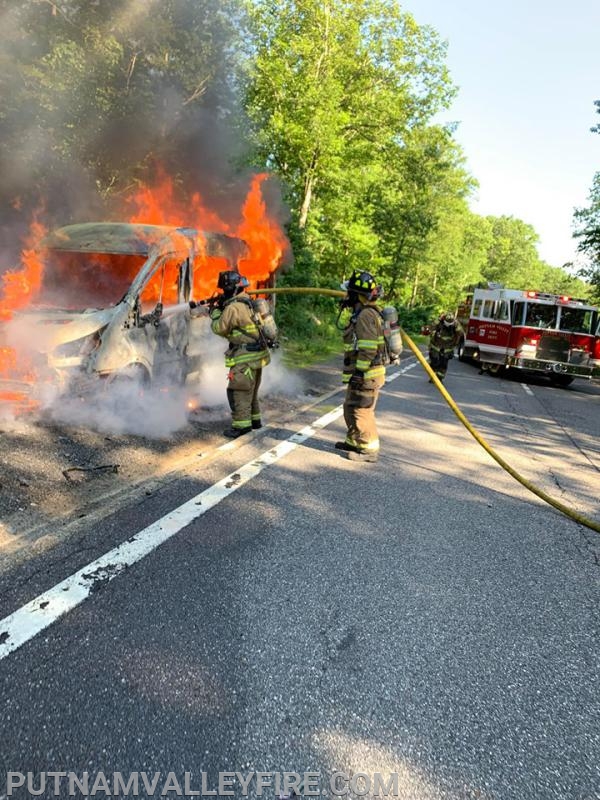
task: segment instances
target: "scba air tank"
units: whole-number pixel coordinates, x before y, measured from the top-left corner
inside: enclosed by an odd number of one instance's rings
[[[262,332],[271,346],[276,342],[278,333],[276,324],[271,312],[270,304],[264,298],[257,298],[252,301],[254,310],[260,319]]]
[[[398,361],[403,350],[402,339],[398,322],[398,316],[396,308],[392,306],[385,306],[382,311],[382,315],[384,328],[384,335],[391,362],[394,363]]]

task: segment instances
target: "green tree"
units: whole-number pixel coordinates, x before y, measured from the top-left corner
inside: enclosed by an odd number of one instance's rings
[[[211,120],[213,140],[219,139],[214,129],[231,127],[238,111],[237,98],[241,56],[245,50],[240,3],[235,0],[108,0],[82,3],[78,0],[20,0],[0,0],[0,17],[10,32],[0,47],[0,65],[3,75],[0,85],[0,168],[11,192],[29,183],[43,186],[52,180],[61,181],[77,167],[101,195],[122,189],[157,158],[181,173],[198,155],[207,118]]]
[[[417,26],[412,17],[401,11],[398,3],[373,0],[256,0],[249,9],[256,38],[256,56],[248,83],[247,103],[261,160],[284,178],[295,226],[322,265],[325,279],[359,264],[376,268],[383,261],[378,249],[378,232],[373,229],[374,202],[373,185],[400,168],[390,159],[417,125],[423,127],[435,112],[449,103],[453,93],[444,62],[445,49],[432,29]]]
[[[507,287],[517,289],[536,289],[542,277],[543,269],[537,250],[538,235],[532,226],[519,219],[509,216],[493,217],[486,217],[491,224],[492,242],[488,249],[487,259],[482,271],[483,278],[487,281],[500,283]]]
[[[589,300],[593,292],[593,288],[590,284],[579,277],[568,273],[563,267],[554,267],[542,262],[542,276],[538,287],[533,287],[542,290],[561,295],[567,295],[576,299]]]
[[[580,271],[580,275],[588,280],[595,290],[594,295],[600,301],[600,171],[594,176],[591,190],[588,199],[589,204],[586,208],[576,209],[574,216],[575,230],[574,236],[578,240],[578,251],[588,258],[588,265]]]
[[[488,252],[492,242],[492,232],[490,220],[470,212],[466,200],[461,198],[455,200],[441,217],[430,246],[429,257],[432,273],[430,283],[423,287],[420,303],[431,305],[437,310],[453,309],[463,297],[466,289],[482,281]]]
[[[387,171],[372,186],[374,227],[379,236],[384,264],[383,268],[389,295],[398,298],[410,308],[420,303],[431,304],[439,295],[439,280],[449,265],[450,241],[439,238],[442,222],[446,234],[453,228],[452,220],[467,212],[466,200],[475,184],[465,170],[462,153],[448,131],[442,128],[430,126],[413,128],[401,145],[396,147],[393,162],[397,169]],[[437,249],[432,246],[437,240]],[[458,238],[453,242],[458,245]]]
[[[580,276],[586,279],[594,289],[594,296],[600,303],[600,172],[596,172],[593,178],[592,185],[588,198],[588,207],[574,209],[574,238],[578,240],[578,251],[588,258],[588,265],[579,271]],[[597,113],[600,114],[600,99],[594,102]],[[595,133],[600,133],[600,123],[590,129]]]

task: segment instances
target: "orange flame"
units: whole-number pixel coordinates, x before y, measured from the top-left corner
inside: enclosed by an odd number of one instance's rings
[[[39,248],[39,243],[47,231],[35,214],[21,255],[22,269],[7,272],[2,275],[2,282],[0,286],[0,321],[10,319],[14,311],[28,306],[35,296],[41,285],[43,270],[43,254]]]
[[[206,298],[215,292],[218,272],[233,267],[225,259],[208,255],[202,231],[229,235],[244,240],[248,248],[247,254],[239,263],[240,272],[248,278],[252,286],[264,285],[280,266],[287,244],[287,239],[279,223],[269,215],[262,190],[267,174],[253,176],[242,209],[237,209],[233,220],[226,221],[207,206],[198,191],[187,198],[170,176],[160,169],[156,181],[151,185],[141,187],[125,200],[125,217],[132,223],[188,228],[199,232],[196,243],[193,295],[195,299]],[[131,283],[143,262],[143,257],[90,254],[97,269],[82,271],[74,268],[74,260],[85,255],[65,253],[55,255],[58,279],[57,288],[63,307],[77,308],[78,298],[86,297],[85,274],[94,275],[92,288],[101,303],[112,286],[111,277]],[[38,211],[34,216],[21,256],[21,268],[4,273],[0,278],[0,323],[10,320],[14,311],[25,308],[38,298],[44,270],[44,254],[39,245],[47,231],[40,221]],[[143,292],[141,299],[144,310],[161,298],[165,304],[177,302],[176,279],[177,264],[175,258],[167,267],[164,278],[160,270]],[[25,354],[17,353],[4,342],[0,348],[0,377],[31,382],[35,377]],[[1,391],[0,400],[20,402],[19,392]],[[20,208],[20,199],[16,197],[14,207]],[[64,283],[60,277],[64,273]]]
[[[241,261],[240,266],[241,272],[252,281],[265,281],[274,273],[281,264],[286,245],[286,236],[278,223],[273,219],[269,218],[262,192],[262,184],[268,176],[264,173],[254,176],[242,211],[243,219],[237,229],[235,234],[247,242],[250,252],[249,256]]]
[[[255,175],[252,180],[241,213],[241,218],[237,222],[226,222],[215,212],[207,208],[199,192],[195,192],[187,203],[183,199],[172,179],[161,169],[155,185],[141,188],[126,200],[128,207],[134,209],[128,221],[136,223],[168,225],[226,234],[243,239],[249,247],[249,256],[240,261],[239,268],[253,286],[268,280],[281,264],[287,241],[284,231],[276,220],[269,217],[261,186],[268,177],[266,173]],[[204,255],[196,258],[196,269],[194,279],[194,296],[199,299],[215,292],[218,272],[229,267],[224,260]]]
[[[40,288],[43,271],[42,255],[38,244],[46,233],[46,229],[39,221],[36,213],[33,220],[21,254],[21,269],[6,272],[1,276],[0,289],[0,322],[6,322],[12,318],[13,312],[29,305]],[[30,359],[26,353],[17,353],[13,347],[3,346],[0,349],[0,378],[10,378],[14,380],[30,382],[33,380],[33,371]],[[31,408],[31,403],[24,393],[17,391],[3,390],[0,396],[1,401],[15,406],[15,410],[22,410],[26,407]]]

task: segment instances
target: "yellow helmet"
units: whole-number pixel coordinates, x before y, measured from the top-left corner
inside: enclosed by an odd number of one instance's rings
[[[341,288],[349,293],[352,292],[365,296],[370,300],[375,299],[381,295],[381,286],[378,286],[375,279],[371,273],[355,269],[349,280],[345,281],[341,284]]]

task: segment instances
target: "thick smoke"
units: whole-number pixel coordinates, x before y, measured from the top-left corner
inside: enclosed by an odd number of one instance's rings
[[[140,181],[148,180],[158,164],[177,179],[184,195],[199,191],[223,217],[238,209],[248,182],[236,167],[248,157],[248,146],[242,131],[247,130],[238,93],[240,56],[244,51],[243,15],[238,0],[176,0],[169,4],[156,0],[105,0],[88,3],[60,0],[49,4],[38,0],[0,0],[0,164],[0,271],[17,266],[19,249],[33,210],[41,206],[47,227],[97,219],[119,218],[126,195]]]
[[[198,379],[184,387],[170,385],[148,387],[137,381],[98,382],[96,390],[83,395],[70,392],[60,395],[49,389],[43,401],[45,416],[56,422],[76,427],[82,427],[112,434],[131,434],[153,439],[164,439],[183,429],[191,422],[222,422],[224,426],[229,426],[230,416],[226,395],[228,369],[224,366],[224,352],[227,343],[206,330],[202,338],[202,364]],[[281,396],[293,399],[307,399],[302,380],[283,365],[279,351],[274,351],[271,364],[264,369],[260,395],[264,406],[266,402],[264,398]],[[268,412],[265,417],[268,423]]]
[[[140,184],[150,183],[159,171],[172,177],[184,202],[197,192],[225,223],[237,223],[248,188],[250,171],[239,166],[249,161],[248,129],[239,98],[240,68],[247,42],[241,0],[104,0],[82,3],[78,0],[0,0],[0,181],[0,311],[2,295],[2,273],[19,269],[20,254],[34,211],[47,230],[79,222],[128,219],[129,208],[126,201]],[[223,343],[208,333],[201,378],[194,387],[142,387],[133,383],[103,381],[100,390],[82,398],[77,391],[66,393],[43,383],[40,389],[43,413],[57,421],[112,432],[164,437],[188,424],[191,403],[195,416],[227,418]],[[266,373],[264,391],[300,394],[301,388],[276,360]],[[34,352],[38,333],[24,326],[16,334],[2,333],[0,344],[17,344],[24,357]],[[276,181],[263,184],[270,214],[282,222],[287,218]],[[66,287],[62,306],[75,307]]]

